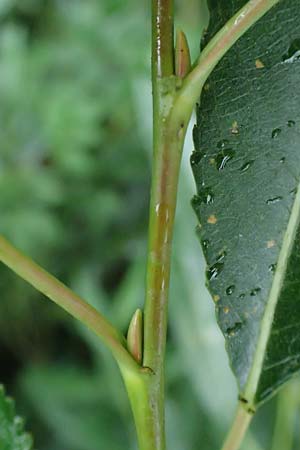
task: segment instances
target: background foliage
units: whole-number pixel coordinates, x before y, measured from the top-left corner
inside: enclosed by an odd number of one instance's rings
[[[151,89],[149,78],[150,8],[147,0],[1,0],[0,5],[0,232],[104,312],[114,323],[125,331],[132,313],[143,301],[151,143]],[[89,333],[7,270],[0,267],[0,380],[17,399],[17,411],[27,416],[27,427],[35,434],[35,447],[44,450],[136,449],[135,436],[127,399],[116,365],[101,344]],[[167,427],[170,448],[174,450],[200,450],[218,448],[230,421],[236,399],[236,387],[225,356],[223,339],[215,324],[213,305],[206,291],[200,287],[204,284],[204,267],[200,249],[193,232],[196,220],[189,203],[194,191],[188,160],[193,145],[189,139],[182,172],[174,249],[167,368]],[[262,409],[244,447],[248,450],[277,449],[276,444],[271,445],[275,421],[275,435],[290,436],[300,400],[295,382],[281,394],[276,412],[275,401]],[[188,9],[179,6],[178,23],[187,29],[195,54],[204,20],[198,0],[192,0]]]

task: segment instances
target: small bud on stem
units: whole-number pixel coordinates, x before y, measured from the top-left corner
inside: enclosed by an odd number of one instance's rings
[[[189,72],[191,68],[191,60],[189,47],[188,42],[186,36],[184,32],[178,29],[176,36],[175,57],[175,73],[178,77],[183,79]]]
[[[132,318],[128,329],[127,338],[127,346],[129,351],[135,360],[140,364],[142,363],[142,344],[143,328],[143,324],[142,311],[139,309],[137,309]]]

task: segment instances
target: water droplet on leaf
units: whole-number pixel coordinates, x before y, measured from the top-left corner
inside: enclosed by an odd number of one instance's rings
[[[201,160],[203,156],[203,153],[202,153],[198,151],[194,151],[191,156],[190,161],[192,166],[199,164],[199,163]]]
[[[249,170],[249,169],[252,165],[254,162],[254,160],[249,160],[251,161],[246,162],[240,169],[241,172],[245,172]]]
[[[211,189],[208,187],[203,189],[199,192],[199,197],[202,202],[206,204],[212,204],[214,200],[214,196]]]
[[[227,255],[226,251],[222,251],[219,255],[217,259],[217,262],[223,261]]]
[[[272,204],[277,203],[282,200],[282,197],[280,196],[276,196],[278,197],[271,198],[266,201],[266,202],[268,205]]]
[[[207,249],[210,243],[208,239],[203,239],[201,242],[204,249]]]
[[[229,286],[226,290],[226,294],[229,296],[232,295],[235,289],[235,285],[233,285]]]
[[[226,146],[227,144],[228,146],[229,142],[227,139],[222,139],[224,140],[220,140],[217,144],[217,147],[220,149],[224,149]]]
[[[216,262],[216,263],[209,267],[206,272],[208,280],[210,281],[217,278],[221,271],[223,270],[224,264],[223,262]]]
[[[262,289],[258,287],[256,288],[252,290],[251,289],[250,295],[252,296],[256,296],[261,290]]]
[[[234,337],[237,333],[242,327],[242,322],[237,322],[231,327],[229,327],[227,328],[225,333],[227,337]]]
[[[281,129],[279,128],[277,128],[273,130],[272,133],[272,137],[273,139],[278,137],[280,135],[281,131]]]
[[[283,55],[282,60],[285,63],[293,63],[300,60],[300,39],[298,38],[293,41],[290,46],[287,53]]]
[[[227,148],[220,151],[216,158],[216,166],[219,171],[223,170],[228,162],[234,157],[236,152],[231,148]]]

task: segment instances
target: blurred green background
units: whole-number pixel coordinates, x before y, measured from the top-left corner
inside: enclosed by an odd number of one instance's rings
[[[73,288],[104,313],[125,332],[133,311],[143,303],[143,297],[151,157],[150,13],[150,2],[145,0],[0,0],[0,232],[17,246]],[[35,448],[42,450],[136,450],[135,434],[127,397],[116,365],[109,354],[94,336],[1,265],[0,270],[0,380],[17,399],[17,410],[27,418],[27,427],[35,435]],[[182,169],[174,246],[167,363],[167,428],[169,448],[173,450],[203,450],[218,449],[233,415],[237,395],[235,382],[228,366],[222,337],[215,323],[213,305],[204,287],[204,264],[195,233],[196,219],[190,207],[194,186],[188,160],[193,147],[189,132]],[[299,402],[299,381],[289,385],[279,397],[261,410],[244,445],[244,450],[291,450],[293,444],[288,443],[295,427]],[[195,57],[207,15],[200,0],[178,1],[176,22],[187,31]],[[294,432],[294,449],[299,448],[299,436]]]

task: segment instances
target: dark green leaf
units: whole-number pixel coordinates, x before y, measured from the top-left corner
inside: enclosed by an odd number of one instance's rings
[[[12,399],[5,397],[3,386],[0,385],[0,448],[3,450],[32,450],[32,439],[28,434],[24,432],[24,423],[22,418],[15,415],[14,404]]]
[[[285,382],[300,370],[300,187],[300,0],[286,0],[281,2],[247,32],[234,46],[219,64],[205,86],[198,111],[194,137],[196,151],[191,160],[197,186],[198,194],[192,201],[200,223],[199,233],[208,266],[207,275],[210,291],[216,303],[217,320],[225,337],[231,366],[237,378],[241,397],[253,408],[270,397]],[[211,24],[208,39],[244,4],[244,0],[211,0]]]

